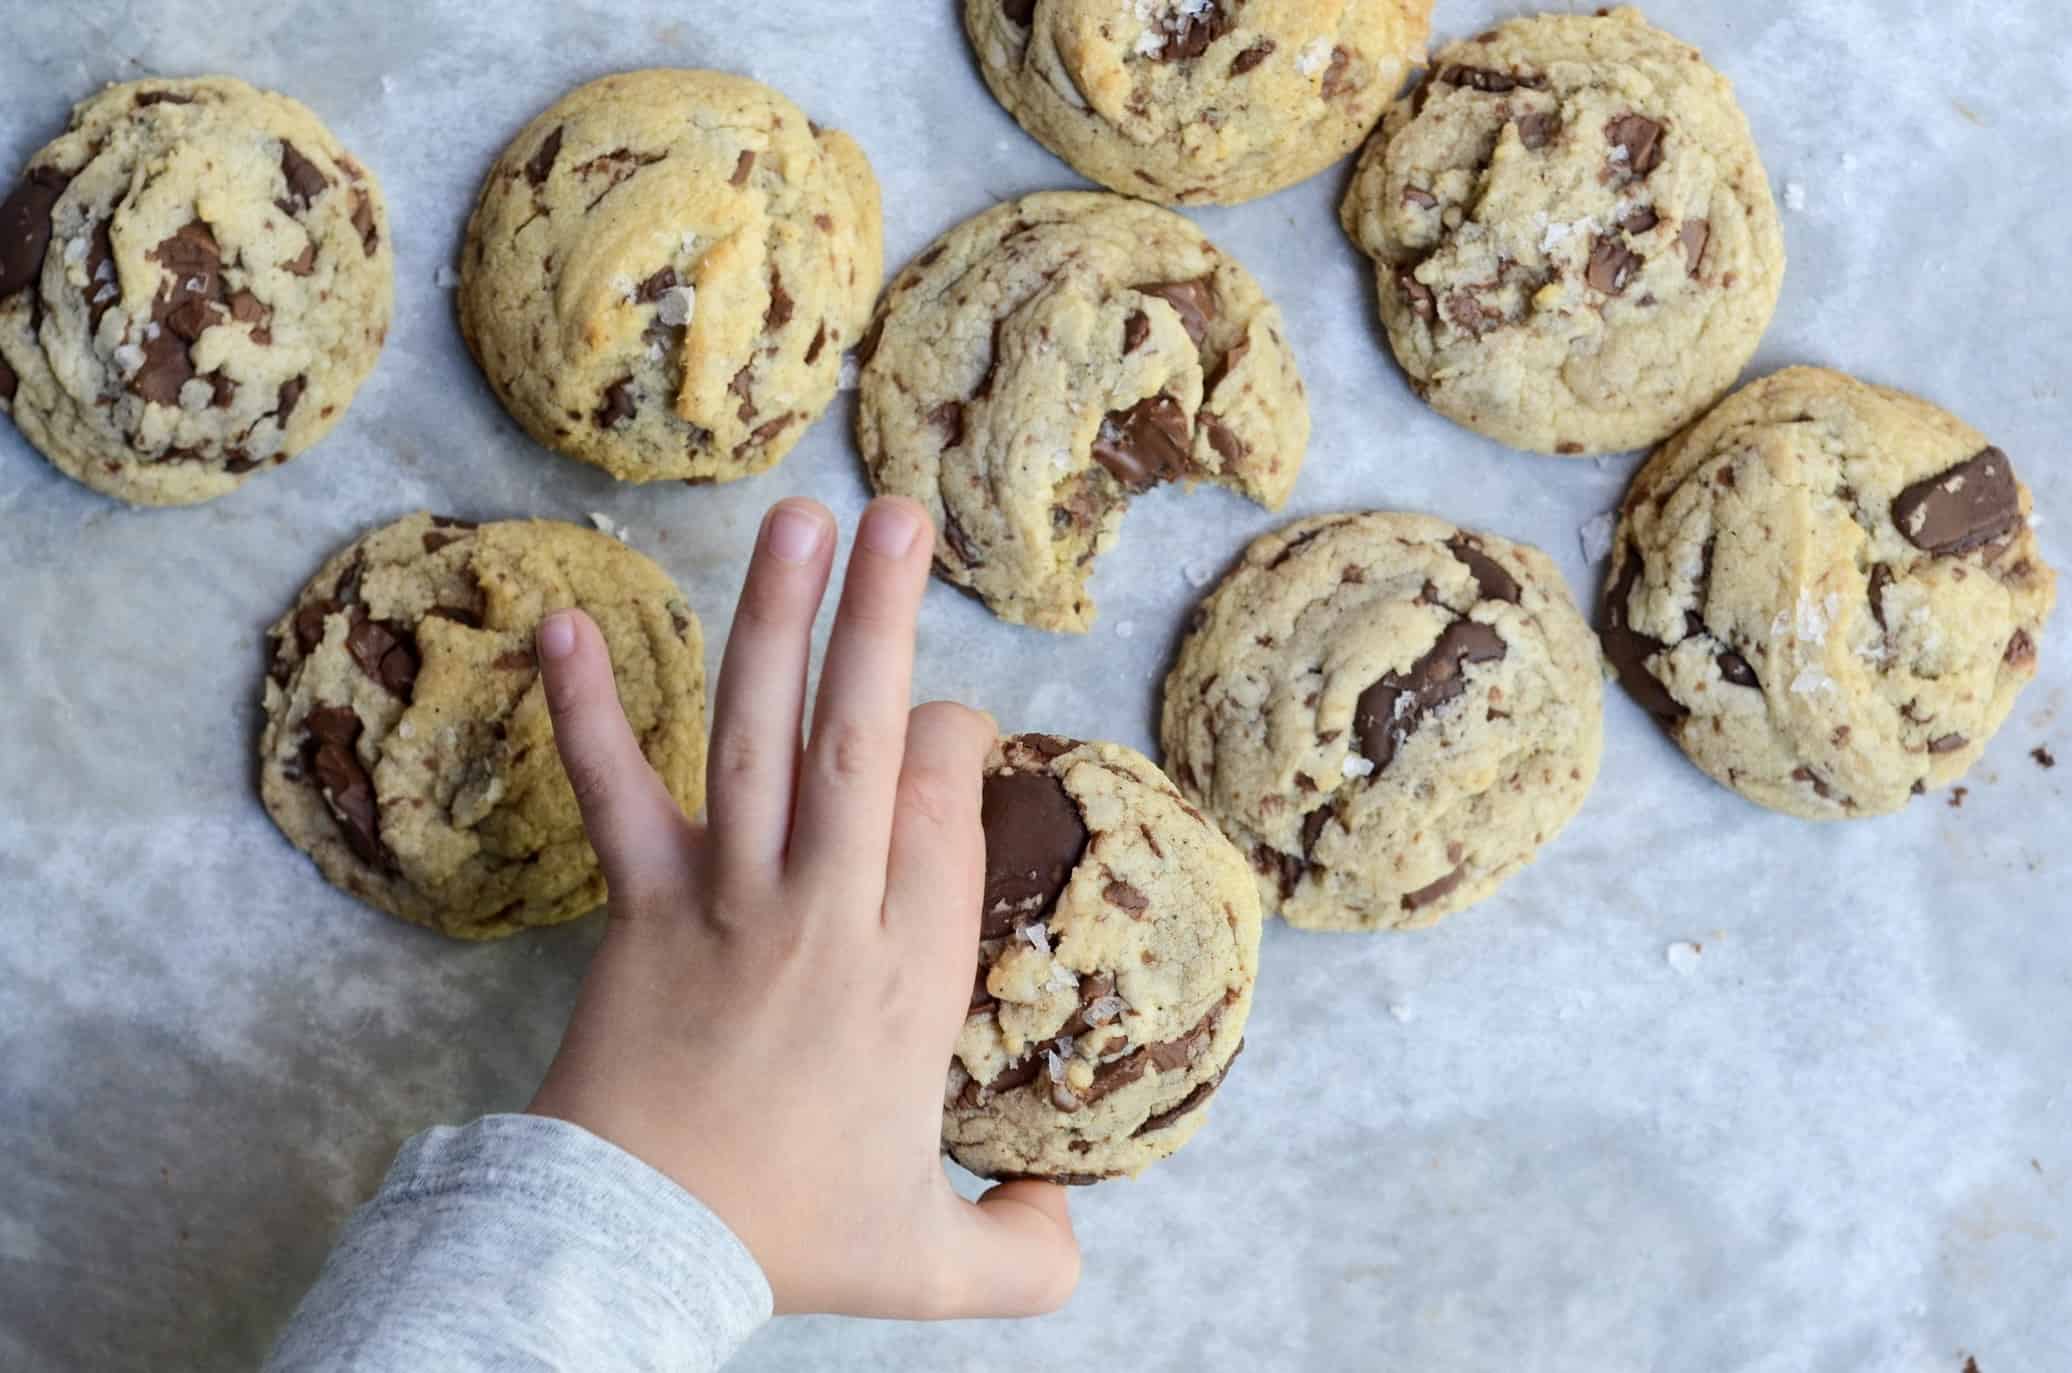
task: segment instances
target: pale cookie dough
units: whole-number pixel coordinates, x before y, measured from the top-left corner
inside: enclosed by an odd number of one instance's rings
[[[939,531],[936,571],[953,584],[976,592],[1001,618],[1049,630],[1084,632],[1095,618],[1086,583],[1096,557],[1114,543],[1130,496],[1163,482],[1210,480],[1278,509],[1296,483],[1310,431],[1305,393],[1277,311],[1243,267],[1217,251],[1185,218],[1154,206],[1101,193],[1046,193],[999,206],[945,234],[901,273],[881,302],[861,377],[856,436],[877,490],[909,496],[928,506]]]
[[[946,1085],[943,1147],[962,1166],[983,1176],[1084,1183],[1135,1173],[1178,1150],[1202,1127],[1208,1102],[1241,1048],[1255,983],[1261,928],[1258,900],[1241,856],[1146,758],[1121,746],[1027,735],[1002,740],[989,763],[982,804],[987,858],[977,977]]]
[[[882,277],[882,232],[877,184],[861,149],[847,135],[813,125],[786,97],[751,80],[709,71],[645,70],[604,77],[570,92],[521,131],[489,173],[466,233],[458,305],[463,335],[507,411],[540,443],[629,481],[724,482],[749,476],[776,465],[824,410],[836,391],[843,353],[859,339]]]
[[[305,106],[227,77],[114,85],[75,107],[66,133],[37,153],[0,209],[0,408],[63,473],[105,494],[145,507],[194,504],[232,492],[260,468],[281,464],[315,444],[335,425],[377,360],[390,320],[393,270],[384,203],[377,183]]]
[[[1392,109],[1366,152],[1341,210],[1345,228],[1375,262],[1381,315],[1397,358],[1417,391],[1441,414],[1515,448],[1568,455],[1621,451],[1658,443],[1694,419],[1728,390],[1755,351],[1775,308],[1784,275],[1785,251],[1768,181],[1729,82],[1682,44],[1623,8],[1594,16],[1560,15],[1518,20],[1439,52],[1423,85]]]
[[[1709,775],[1760,805],[1813,820],[1871,816],[1898,810],[1914,795],[1955,782],[1975,763],[2035,672],[2043,625],[2055,602],[2055,580],[2027,523],[2032,501],[2006,455],[1961,421],[1917,398],[1822,369],[1794,368],[1752,383],[1658,453],[1638,472],[1624,504],[1608,578],[1603,643],[1629,690]]]
[[[1373,127],[1411,69],[1423,61],[1432,0],[964,0],[965,25],[986,82],[1025,130],[1083,174],[1119,192],[1166,204],[1240,203],[1306,180],[1348,154]]]
[[[1602,751],[1602,679],[1597,645],[1550,559],[1537,550],[1416,514],[1336,514],[1301,521],[1253,542],[1239,565],[1198,609],[1165,687],[1162,732],[1167,767],[1182,786],[1250,856],[1264,903],[1293,925],[1314,930],[1380,930],[1425,927],[1490,895],[1575,816],[1595,781]]]
[[[418,514],[371,532],[328,561],[270,633],[273,659],[263,698],[267,721],[261,744],[262,798],[277,824],[333,884],[404,920],[465,939],[490,939],[579,917],[605,900],[605,884],[558,756],[534,653],[534,631],[550,611],[579,606],[599,625],[609,651],[622,707],[648,761],[688,815],[701,808],[704,778],[704,677],[700,624],[668,576],[649,559],[602,534],[556,522],[502,522],[482,526]]]

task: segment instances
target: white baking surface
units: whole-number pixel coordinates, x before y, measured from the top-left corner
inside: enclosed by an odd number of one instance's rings
[[[513,132],[572,84],[623,67],[706,64],[759,76],[864,143],[884,185],[890,263],[997,199],[1079,183],[994,105],[969,61],[951,0],[388,0],[350,4],[6,0],[0,20],[0,164],[9,176],[102,81],[225,71],[307,101],[387,186],[397,250],[397,319],[379,369],[325,445],[208,507],[130,512],[62,478],[0,425],[0,1368],[251,1368],[400,1142],[426,1125],[522,1107],[550,1055],[601,921],[478,949],[407,929],[331,890],[272,827],[255,794],[263,631],[325,556],[368,526],[421,507],[477,518],[605,515],[679,577],[717,646],[761,510],[790,492],[820,497],[852,528],[865,496],[843,399],[775,473],[723,489],[631,488],[532,446],[503,415],[462,349],[444,286],[478,179]],[[2042,673],[1971,777],[1961,810],[1938,794],[1889,819],[1818,828],[1757,810],[1705,779],[1614,690],[1604,775],[1578,822],[1496,898],[1426,934],[1365,938],[1268,931],[1249,1051],[1195,1144],[1142,1179],[1075,1195],[1086,1279],[1065,1313],[1022,1325],[779,1321],[742,1352],[741,1369],[1910,1370],[2051,1373],[2072,1369],[2072,903],[2066,782],[2029,757],[2042,744],[2072,763],[2072,651],[2062,619],[2044,639]],[[2072,159],[2072,62],[2058,0],[1658,0],[1653,14],[1736,80],[1781,196],[1792,268],[1757,370],[1818,361],[1927,394],[1994,436],[2035,490],[2054,563],[2072,547],[2065,172]],[[1544,546],[1586,597],[1598,589],[1579,531],[1614,502],[1634,464],[1514,456],[1421,409],[1380,347],[1366,268],[1334,223],[1343,167],[1273,199],[1195,217],[1279,299],[1309,385],[1317,432],[1291,509],[1275,517],[1215,489],[1144,497],[1095,579],[1101,622],[1083,639],[1013,629],[943,586],[928,594],[917,690],[989,707],[1005,724],[1152,746],[1157,683],[1200,583],[1281,518],[1357,506],[1420,509]],[[1440,0],[1437,33],[1462,37],[1525,6]]]

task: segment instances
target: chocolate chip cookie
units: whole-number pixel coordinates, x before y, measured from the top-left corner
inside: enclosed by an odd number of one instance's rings
[[[605,886],[557,752],[532,646],[535,631],[548,612],[576,605],[595,619],[608,646],[622,706],[648,760],[688,815],[703,804],[703,646],[697,619],[662,568],[608,536],[565,524],[534,521],[475,525],[419,513],[369,533],[327,562],[269,634],[273,645],[261,748],[262,798],[284,834],[313,858],[331,883],[402,919],[464,939],[490,939],[579,917],[604,901]]]
[[[1083,1183],[1134,1173],[1180,1149],[1203,1124],[1208,1101],[1241,1049],[1256,976],[1261,924],[1258,901],[1240,855],[1146,758],[1124,747],[1025,734],[1003,740],[990,761],[982,798],[987,860],[977,974],[946,1086],[943,1145],[959,1164],[983,1176]]]
[[[1634,478],[1615,538],[1603,623],[1603,645],[1629,690],[1709,775],[1762,806],[1811,819],[1834,819],[1891,813],[1925,790],[1956,782],[1979,757],[2035,671],[2042,629],[2055,601],[2055,580],[2026,521],[2032,504],[2007,455],[1961,421],[1922,400],[1822,369],[1794,368],[1750,384],[1657,454]]]
[[[340,419],[380,352],[390,319],[393,271],[384,204],[377,183],[305,106],[227,77],[148,81],[112,86],[75,107],[66,133],[37,153],[0,208],[0,404],[30,441],[69,477],[134,505],[192,505],[233,491],[258,469],[283,463],[318,442]]]
[[[1422,61],[1432,0],[964,0],[965,25],[988,86],[1029,133],[1084,175],[1119,192],[1166,204],[1240,203],[1307,179],[1349,153],[1372,128],[1412,67]]]
[[[1369,512],[1309,518],[1261,538],[1197,611],[1165,687],[1162,738],[1170,773],[1251,857],[1263,901],[1293,925],[1315,930],[1377,930],[1425,927],[1490,895],[1576,815],[1595,780],[1602,749],[1602,684],[1597,646],[1550,559],[1535,549],[1417,515]]]
[[[1310,430],[1305,394],[1277,311],[1243,267],[1217,251],[1186,219],[1155,206],[1099,193],[1047,193],[1004,204],[948,232],[900,273],[880,303],[862,375],[856,434],[876,489],[909,496],[929,507],[938,529],[938,575],[977,594],[1004,619],[1051,630],[1084,632],[1095,616],[1085,585],[1096,557],[1114,543],[1130,496],[1164,482],[1214,481],[1278,509],[1296,482]]]
[[[1779,299],[1786,255],[1767,177],[1729,83],[1683,44],[1624,9],[1521,19],[1439,52],[1423,85],[1391,110],[1366,152],[1341,210],[1345,228],[1376,263],[1380,311],[1396,356],[1421,396],[1448,418],[1518,449],[1574,455],[1627,450],[1664,440],[1726,394],[1755,350]]]
[[[745,78],[707,71],[647,70],[608,76],[573,90],[524,129],[490,170],[467,231],[458,301],[462,332],[503,405],[538,442],[630,481],[723,482],[753,475],[777,464],[825,409],[836,391],[843,353],[860,335],[882,276],[882,232],[877,185],[863,153],[847,135],[815,125],[783,95]]]

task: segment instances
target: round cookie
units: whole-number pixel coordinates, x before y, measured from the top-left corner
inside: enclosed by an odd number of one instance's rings
[[[1203,1125],[1206,1104],[1241,1049],[1256,976],[1261,923],[1258,901],[1241,856],[1146,758],[1121,746],[1027,734],[1002,740],[989,763],[982,806],[988,854],[977,977],[946,1085],[943,1142],[958,1164],[995,1179],[1033,1177],[1074,1184],[1133,1174],[1178,1150]]]
[[[1277,311],[1244,268],[1215,249],[1187,219],[1164,209],[1101,193],[1045,193],[998,206],[942,236],[899,275],[880,304],[861,377],[856,437],[877,490],[910,496],[928,507],[939,531],[936,571],[951,583],[976,592],[1001,618],[1050,630],[1084,632],[1095,616],[1085,585],[1095,558],[1114,543],[1130,496],[1165,481],[1213,481],[1277,509],[1297,479],[1310,430],[1305,394]]]
[[[964,0],[965,25],[987,84],[1028,133],[1087,177],[1119,192],[1166,204],[1241,203],[1307,179],[1348,154],[1370,131],[1412,67],[1422,62],[1432,0]]]
[[[504,407],[540,443],[629,481],[723,482],[750,476],[777,464],[825,409],[836,391],[843,353],[860,335],[882,277],[882,231],[877,183],[860,148],[847,135],[815,126],[785,96],[749,79],[708,71],[646,70],[607,76],[569,92],[514,138],[485,181],[466,234],[458,304],[462,334]]]
[[[66,133],[37,153],[0,209],[0,407],[61,472],[134,506],[188,505],[226,495],[260,468],[284,463],[320,440],[342,416],[381,351],[391,314],[393,269],[384,203],[377,183],[303,104],[225,77],[113,85],[75,107]]]
[[[1693,420],[1731,388],[1771,320],[1784,277],[1785,249],[1767,178],[1729,82],[1689,48],[1624,8],[1594,16],[1560,15],[1517,20],[1437,54],[1426,82],[1392,109],[1364,155],[1341,212],[1347,232],[1375,261],[1380,309],[1395,355],[1419,394],[1446,417],[1515,448],[1568,455],[1622,451],[1657,443]]]
[[[1199,607],[1164,690],[1162,741],[1171,774],[1251,857],[1263,901],[1293,925],[1314,930],[1375,930],[1425,927],[1490,895],[1575,816],[1595,780],[1602,751],[1602,678],[1597,646],[1550,559],[1535,549],[1413,514],[1336,514],[1301,521],[1254,541],[1238,566]]]
[[[463,939],[490,939],[575,918],[603,903],[606,887],[558,755],[534,655],[534,632],[549,611],[577,605],[599,625],[609,650],[621,704],[649,762],[688,815],[701,808],[704,777],[704,679],[700,626],[668,575],[646,557],[601,534],[556,522],[501,522],[481,526],[420,514],[372,531],[327,562],[273,629],[261,754],[262,799],[284,834],[313,857],[328,881],[391,914]]]
[[[1924,791],[1957,781],[1979,757],[2035,671],[2042,628],[2055,602],[2055,580],[2026,521],[2032,502],[2006,455],[1961,421],[1922,400],[1823,369],[1793,368],[1752,383],[1654,456],[1638,473],[1623,504],[1606,590],[1603,645],[1629,690],[1706,773],[1761,806],[1816,820],[1888,814]]]

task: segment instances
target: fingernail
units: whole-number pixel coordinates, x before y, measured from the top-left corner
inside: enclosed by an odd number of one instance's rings
[[[767,539],[768,551],[780,561],[792,564],[802,563],[812,556],[820,544],[823,534],[822,522],[794,507],[778,506],[772,514]]]
[[[568,612],[557,612],[546,618],[541,625],[538,634],[539,651],[544,658],[559,660],[570,656],[576,648],[576,632],[572,615]]]
[[[903,557],[912,546],[920,526],[911,508],[903,504],[881,501],[874,504],[866,511],[859,534],[860,542],[874,553],[889,558]]]

